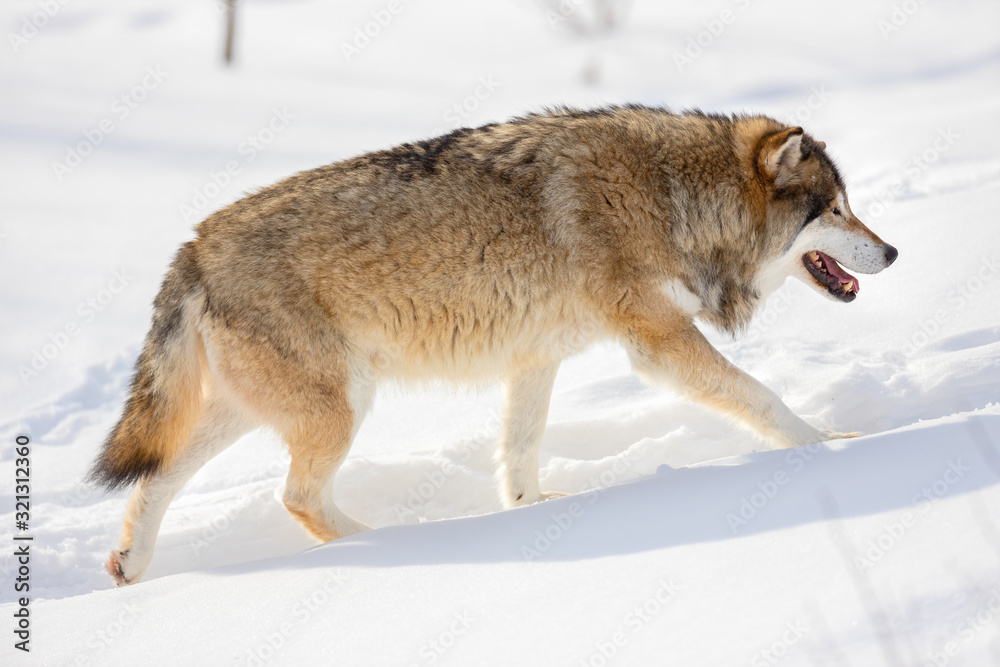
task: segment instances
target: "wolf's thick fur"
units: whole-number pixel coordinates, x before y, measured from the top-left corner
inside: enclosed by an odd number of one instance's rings
[[[177,255],[154,303],[154,320],[137,363],[123,415],[110,435],[100,457],[91,471],[91,480],[109,489],[124,487],[159,473],[172,462],[183,448],[197,420],[201,402],[201,382],[204,350],[200,336],[194,326],[195,318],[184,316],[185,300],[198,285],[200,278],[194,259],[192,244],[186,244]]]
[[[136,582],[149,562],[160,521],[172,497],[203,463],[253,427],[266,423],[280,432],[293,457],[283,498],[288,510],[322,541],[366,529],[334,506],[332,481],[381,380],[438,377],[463,381],[497,377],[505,383],[504,426],[498,454],[506,507],[539,501],[537,458],[552,385],[560,360],[599,339],[615,338],[627,347],[636,369],[736,418],[782,447],[833,438],[793,416],[776,395],[728,363],[696,329],[693,317],[734,333],[746,325],[765,296],[791,274],[842,300],[853,300],[857,285],[840,280],[825,251],[855,270],[874,273],[890,264],[896,253],[851,215],[841,181],[821,142],[769,118],[678,114],[642,107],[617,107],[588,112],[558,110],[376,152],[295,175],[214,213],[199,225],[196,239],[182,247],[155,302],[154,322],[137,365],[131,396],[92,471],[92,480],[111,488],[137,482],[119,546],[107,566],[118,584]]]

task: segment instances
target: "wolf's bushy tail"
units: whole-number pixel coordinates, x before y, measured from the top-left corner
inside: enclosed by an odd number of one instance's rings
[[[200,287],[200,275],[195,260],[194,243],[188,242],[177,254],[154,302],[153,322],[137,362],[122,416],[108,437],[89,474],[88,481],[111,490],[126,487],[156,474],[172,463],[183,450],[197,421],[201,405],[204,346],[193,319],[198,315],[188,304]]]

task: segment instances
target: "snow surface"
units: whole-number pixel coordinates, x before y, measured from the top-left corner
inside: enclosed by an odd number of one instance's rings
[[[406,1],[370,45],[347,61],[340,46],[388,2],[243,2],[240,6],[236,67],[219,65],[222,23],[217,6],[206,0],[68,1],[25,45],[0,47],[0,305],[3,315],[0,387],[0,602],[3,664],[74,665],[431,665],[1000,665],[1000,224],[1000,140],[995,129],[1000,105],[1000,5],[986,2],[636,2],[623,30],[587,40],[549,22],[534,2]],[[829,302],[793,280],[778,290],[740,341],[707,332],[727,357],[778,392],[796,412],[821,427],[871,434],[822,446],[776,452],[711,413],[637,380],[619,347],[602,345],[562,365],[541,455],[543,488],[580,494],[503,513],[492,482],[498,398],[496,388],[383,390],[338,478],[337,500],[346,511],[379,529],[316,548],[277,500],[288,461],[273,433],[251,434],[200,471],[169,509],[145,583],[115,591],[100,565],[117,538],[125,495],[106,496],[81,484],[81,478],[116,416],[166,263],[200,216],[295,171],[452,128],[454,110],[479,89],[464,124],[478,124],[558,103],[586,106],[627,101],[794,117],[831,148],[848,180],[854,210],[901,253],[891,270],[862,280],[862,296],[850,306]],[[32,437],[32,652],[13,650],[14,437]],[[107,117],[114,128],[79,166],[59,177],[52,166]],[[16,0],[0,5],[0,25],[15,35],[45,3]],[[724,16],[730,20],[694,60],[679,69],[673,56]],[[252,160],[246,143],[277,115],[293,117]],[[230,160],[240,171],[216,193],[208,185]],[[123,118],[121,95],[143,96]]]

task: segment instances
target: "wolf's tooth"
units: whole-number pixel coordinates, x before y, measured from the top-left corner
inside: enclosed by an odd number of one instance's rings
[[[809,258],[815,262],[819,261],[818,260],[818,255],[816,251],[810,251],[808,254]]]
[[[846,292],[852,292],[853,290],[853,282],[849,282],[844,285],[844,288]]]

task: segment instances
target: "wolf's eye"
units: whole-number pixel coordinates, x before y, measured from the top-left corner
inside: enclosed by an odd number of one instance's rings
[[[838,216],[842,215],[840,209],[835,207],[832,211],[833,215]]]

